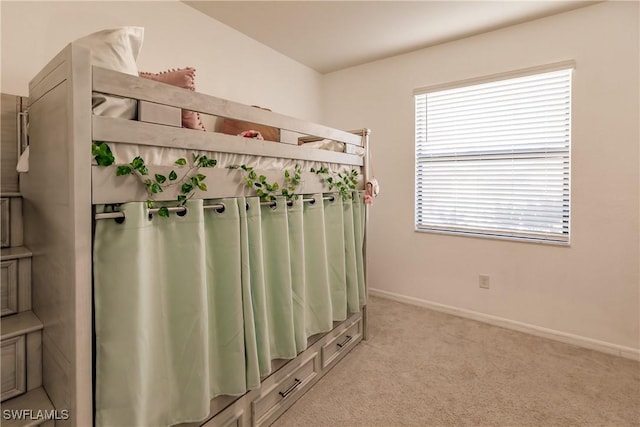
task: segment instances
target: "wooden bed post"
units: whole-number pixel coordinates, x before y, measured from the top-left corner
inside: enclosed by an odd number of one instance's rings
[[[30,146],[29,172],[21,176],[21,190],[24,197],[25,243],[33,252],[32,274],[33,280],[33,311],[44,323],[42,352],[43,360],[43,386],[57,410],[69,409],[69,421],[57,421],[60,425],[89,426],[93,424],[92,349],[92,259],[91,150],[91,74],[90,55],[87,49],[70,44],[59,54],[31,81],[29,86]]]
[[[367,238],[369,226],[368,213],[368,208],[365,203],[365,226],[363,248],[364,274],[365,280],[365,298],[367,303],[363,309],[363,339],[368,340],[368,301],[369,297],[368,292],[368,278],[367,245]],[[365,192],[367,188],[367,183],[372,178],[370,166],[370,146],[369,146],[371,130],[366,128],[361,130],[362,140],[362,145],[365,150],[365,155],[363,169],[364,182]]]

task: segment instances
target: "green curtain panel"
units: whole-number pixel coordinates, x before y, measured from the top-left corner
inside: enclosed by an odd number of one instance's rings
[[[265,285],[263,249],[261,227],[261,206],[258,198],[242,198],[237,199],[240,217],[241,243],[243,254],[242,267],[243,281],[247,283],[251,292],[257,352],[260,376],[268,375],[271,371],[271,359],[269,325],[267,310],[267,299]]]
[[[208,291],[206,285],[206,241],[201,200],[188,203],[189,214],[182,217],[173,214],[169,219],[155,216],[150,221],[144,203],[132,203],[121,206],[127,218],[121,225],[110,219],[96,222],[94,249],[94,284],[96,351],[96,424],[102,426],[162,426],[188,420],[196,421],[208,415],[210,389]]]
[[[294,358],[297,354],[295,340],[292,292],[291,264],[286,199],[278,197],[272,205],[260,205],[261,220],[259,224],[262,240],[263,269],[265,281],[265,289],[269,330],[269,340],[271,357],[281,359]]]
[[[289,232],[289,244],[291,267],[293,312],[294,330],[296,349],[298,353],[304,350],[307,345],[307,338],[305,313],[306,307],[305,303],[306,299],[305,272],[305,250],[304,246],[305,238],[304,234],[303,207],[303,200],[301,196],[296,199],[291,201],[291,206],[288,207],[287,213]]]
[[[96,222],[94,249],[94,282],[96,361],[96,426],[167,426],[178,423],[202,420],[208,415],[210,399],[218,395],[240,395],[260,385],[260,380],[271,372],[272,359],[292,358],[305,349],[309,336],[331,330],[334,321],[344,320],[349,312],[359,311],[365,301],[363,250],[365,209],[361,193],[355,192],[352,200],[343,200],[337,195],[325,201],[322,194],[308,196],[314,202],[304,202],[302,196],[290,203],[280,196],[272,205],[262,203],[256,197],[188,201],[186,215],[171,213],[169,217],[149,216],[145,203],[129,203],[119,206],[126,216],[126,221],[102,220]],[[224,208],[203,209],[207,205],[220,205]]]
[[[358,279],[356,245],[354,221],[353,200],[348,199],[342,201],[344,228],[343,227],[344,238],[344,254],[346,270],[346,280],[347,306],[349,313],[358,312],[360,308],[360,301]]]
[[[347,299],[346,276],[345,247],[345,239],[342,200],[339,196],[335,195],[329,199],[324,201],[325,231],[327,236],[326,241],[328,276],[331,293],[331,300],[332,304],[333,320],[340,321],[347,319]]]
[[[205,252],[208,304],[209,332],[210,395],[215,396],[223,394],[238,395],[244,394],[247,389],[257,388],[260,382],[253,311],[249,283],[243,283],[242,278],[241,257],[242,251],[240,233],[238,204],[232,199],[218,199],[205,204],[220,204],[224,207],[220,209],[208,209],[204,214]]]
[[[313,201],[304,204],[304,216],[305,290],[306,299],[305,304],[306,337],[319,333],[328,331],[332,329],[333,319],[331,295],[331,289],[329,279],[326,240],[332,238],[325,233],[325,223],[322,194],[316,194],[311,197]]]

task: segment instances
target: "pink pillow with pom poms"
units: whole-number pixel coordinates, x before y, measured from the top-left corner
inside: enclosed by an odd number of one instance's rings
[[[140,77],[141,77],[178,87],[195,91],[195,69],[190,67],[182,69],[177,69],[169,70],[158,73],[139,72]],[[207,131],[201,121],[200,113],[182,109],[182,125],[187,128],[205,131]]]

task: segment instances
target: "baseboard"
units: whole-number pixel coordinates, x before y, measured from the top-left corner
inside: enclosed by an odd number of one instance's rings
[[[371,295],[426,308],[502,327],[550,339],[622,357],[638,361],[640,361],[640,349],[636,349],[567,333],[528,324],[469,310],[455,307],[420,299],[382,290],[369,288],[369,294]]]

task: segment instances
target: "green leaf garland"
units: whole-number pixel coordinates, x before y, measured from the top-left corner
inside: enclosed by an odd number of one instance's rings
[[[173,163],[179,167],[190,166],[180,179],[176,170],[171,170],[168,176],[161,174],[155,174],[150,178],[149,170],[142,157],[136,156],[130,163],[116,165],[116,176],[134,175],[144,184],[147,192],[151,198],[171,186],[180,185],[180,193],[177,197],[178,207],[182,207],[194,195],[196,190],[207,191],[207,185],[203,182],[207,176],[199,172],[199,168],[214,168],[217,164],[217,160],[209,158],[205,155],[194,154],[192,163],[188,165],[185,158],[178,159]],[[115,159],[108,145],[103,142],[96,141],[92,145],[92,155],[99,166],[109,166],[114,165]],[[160,207],[157,214],[162,217],[169,217],[169,211],[167,207]],[[153,199],[146,202],[149,208],[153,208]]]

